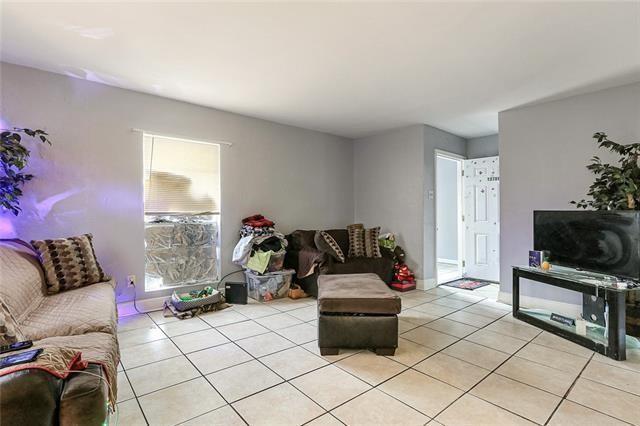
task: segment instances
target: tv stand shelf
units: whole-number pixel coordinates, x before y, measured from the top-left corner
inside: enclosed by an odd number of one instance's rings
[[[626,296],[628,292],[640,291],[638,288],[618,288],[596,276],[591,277],[588,273],[565,273],[547,272],[529,267],[513,267],[513,313],[514,317],[616,360],[626,360],[626,331],[625,327],[626,315]],[[539,311],[523,309],[520,306],[520,278],[530,280],[590,295],[595,295],[604,299],[608,307],[608,319],[606,327],[601,335],[594,334],[580,335],[575,332],[575,327],[567,326],[544,319]]]

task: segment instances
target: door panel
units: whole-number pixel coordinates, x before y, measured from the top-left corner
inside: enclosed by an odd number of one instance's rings
[[[487,188],[481,185],[479,186],[475,186],[474,190],[475,198],[475,206],[474,217],[476,222],[487,222]]]
[[[465,160],[464,165],[463,191],[464,195],[465,263],[465,276],[472,278],[499,281],[499,160],[497,156],[477,159]]]
[[[487,265],[488,253],[488,235],[484,234],[476,234],[475,261],[476,265]]]

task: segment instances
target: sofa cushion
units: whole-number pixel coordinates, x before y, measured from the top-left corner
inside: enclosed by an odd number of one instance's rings
[[[97,260],[93,246],[91,234],[59,239],[35,240],[30,242],[38,253],[45,275],[47,287],[47,293],[52,294],[104,281],[110,279],[104,272]]]
[[[348,257],[365,257],[364,236],[364,226],[361,224],[352,224],[347,227],[349,242]]]
[[[44,277],[39,263],[34,253],[23,247],[19,247],[12,244],[0,244],[0,299],[19,324],[27,316],[44,300]]]
[[[339,245],[331,235],[324,231],[317,231],[314,239],[316,247],[321,251],[330,255],[339,262],[344,263],[345,261],[345,256],[342,250]]]
[[[322,313],[350,313],[395,315],[401,312],[401,302],[399,297],[391,291],[383,281],[375,274],[348,274],[346,275],[323,275],[318,278],[318,310]]]
[[[379,258],[370,258],[360,257],[358,258],[349,258],[343,264],[335,262],[331,265],[330,271],[327,272],[330,274],[349,274],[370,273],[374,273],[387,284],[390,283],[393,277],[393,268],[394,260],[385,257]]]
[[[117,318],[115,301],[114,283],[110,281],[92,285],[46,297],[41,303],[20,325],[21,332],[29,339],[37,340],[53,336],[78,335],[93,332],[117,333]]]

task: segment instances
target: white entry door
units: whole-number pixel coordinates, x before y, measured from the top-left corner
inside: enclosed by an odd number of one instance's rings
[[[464,198],[465,257],[464,268],[466,277],[494,281],[499,281],[499,156],[464,160],[463,192]]]

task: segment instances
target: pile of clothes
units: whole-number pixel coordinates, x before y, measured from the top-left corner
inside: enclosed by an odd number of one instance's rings
[[[242,219],[242,226],[240,232],[240,237],[253,236],[259,236],[272,235],[276,232],[274,227],[276,223],[264,217],[263,215],[258,214]]]
[[[275,230],[275,223],[260,214],[248,217],[242,220],[242,226],[240,232],[240,239],[234,250],[232,260],[234,263],[259,274],[263,274],[282,270],[286,251],[287,241],[282,233]]]

